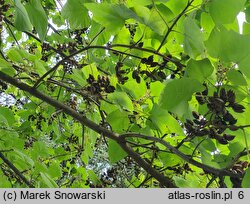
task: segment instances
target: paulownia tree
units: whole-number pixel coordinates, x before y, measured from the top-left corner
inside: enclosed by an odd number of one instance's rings
[[[66,0],[0,0],[1,55],[0,60],[0,169],[0,187],[250,187],[250,176],[248,151],[250,119],[249,95],[250,63],[250,0]],[[237,17],[240,12],[245,15],[245,22],[239,27]]]

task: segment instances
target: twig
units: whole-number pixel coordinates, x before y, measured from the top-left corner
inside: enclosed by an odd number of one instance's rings
[[[157,50],[158,53],[164,44],[167,38],[172,30],[179,20],[184,14],[188,8],[193,2],[195,0],[191,0],[191,2],[190,0],[186,6],[182,11],[176,18],[172,24],[168,29],[168,30],[163,39],[160,45]]]
[[[90,46],[94,41],[105,29],[105,27],[101,29],[92,39],[89,43]]]
[[[119,136],[122,138],[133,137],[140,138],[148,140],[157,142],[163,145],[170,150],[170,151],[178,156],[187,162],[193,165],[202,169],[206,172],[211,173],[214,175],[219,176],[223,176],[227,175],[231,177],[236,177],[238,178],[242,176],[237,174],[236,174],[226,169],[220,169],[214,168],[210,166],[203,164],[193,159],[189,156],[183,153],[174,147],[164,140],[161,139],[156,137],[150,136],[145,135],[136,133],[126,133]]]
[[[103,49],[115,52],[122,54],[123,54],[136,58],[141,59],[141,57],[135,55],[120,51],[112,49],[112,48],[105,46],[87,46],[89,47],[85,47],[75,52],[68,56],[67,56],[61,60],[52,68],[48,71],[41,77],[40,77],[34,85],[33,87],[34,89],[37,88],[37,87],[40,83],[42,81],[51,73],[57,70],[58,67],[64,62],[78,54],[84,51],[86,51],[90,49]]]
[[[34,187],[23,175],[8,159],[3,155],[1,151],[0,152],[0,157],[9,168],[13,170],[18,177],[29,187],[31,188],[35,188]]]

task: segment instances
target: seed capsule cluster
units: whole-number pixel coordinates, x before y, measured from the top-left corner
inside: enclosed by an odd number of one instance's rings
[[[3,18],[5,15],[5,14],[9,9],[11,7],[10,4],[5,4],[7,3],[3,0],[0,0],[0,22],[2,22]]]
[[[124,84],[128,79],[128,77],[123,75],[127,74],[126,73],[126,71],[122,69],[123,65],[123,63],[119,61],[120,62],[117,62],[115,67],[116,75],[117,78],[119,83]]]
[[[90,74],[88,80],[87,78],[87,82],[90,84],[87,87],[87,91],[94,95],[101,95],[102,92],[110,93],[114,92],[115,88],[114,86],[110,85],[110,82],[108,77],[102,76],[98,76],[98,78],[96,81],[94,77]]]
[[[231,131],[235,131],[239,128],[235,126],[237,119],[230,113],[229,109],[231,109],[235,112],[240,113],[244,112],[245,107],[243,105],[236,103],[235,99],[236,99],[235,93],[231,90],[226,90],[222,87],[219,92],[214,92],[213,96],[208,96],[208,91],[207,89],[201,93],[197,93],[196,98],[201,105],[206,104],[209,111],[207,115],[210,117],[206,117],[195,112],[192,112],[194,119],[192,120],[187,119],[184,125],[187,132],[187,136],[192,138],[198,136],[203,136],[208,135],[210,138],[215,139],[221,144],[228,144],[228,142],[233,140],[236,136],[224,133],[228,127]]]

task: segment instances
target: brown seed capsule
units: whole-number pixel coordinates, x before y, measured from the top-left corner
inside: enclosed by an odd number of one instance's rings
[[[138,77],[138,71],[136,70],[135,69],[132,73],[132,78],[135,79]]]
[[[245,168],[247,168],[249,164],[247,161],[243,161],[242,163],[242,167]]]
[[[150,67],[155,67],[159,65],[157,62],[152,62],[150,65]]]
[[[136,78],[135,78],[137,83],[140,83],[141,81],[140,75],[139,77],[137,74]]]
[[[105,86],[105,91],[106,93],[110,93],[114,92],[115,88],[114,86],[110,85],[106,87]]]
[[[229,122],[230,125],[234,125],[237,121],[228,111],[223,117],[224,120],[228,122]]]
[[[224,134],[223,137],[224,138],[228,141],[231,141],[236,137],[233,135]]]
[[[239,113],[243,113],[245,108],[244,106],[236,103],[232,104],[231,106],[235,112]]]
[[[228,101],[230,104],[234,104],[235,102],[235,97],[236,99],[235,93],[231,90],[230,89],[227,93],[227,97]]]
[[[206,104],[205,103],[206,101],[204,97],[200,95],[202,94],[201,93],[197,93],[196,95],[196,99],[200,105]]]
[[[151,64],[153,61],[153,55],[152,55],[148,57],[147,60],[147,64]]]
[[[223,87],[220,91],[220,98],[224,101],[226,102],[227,100],[227,94],[225,89]]]
[[[223,137],[218,138],[217,140],[220,144],[224,144],[224,145],[228,144],[228,141]]]
[[[146,64],[147,62],[147,58],[142,58],[141,61],[142,64]]]
[[[192,110],[192,114],[195,119],[199,119],[199,114],[197,112],[193,111]]]
[[[234,125],[230,125],[229,128],[231,131],[237,131],[239,128],[238,127]]]
[[[143,46],[143,42],[139,42],[141,43],[138,43],[138,47],[142,48]]]
[[[164,72],[160,71],[159,70],[158,75],[161,79],[166,79],[166,76]]]

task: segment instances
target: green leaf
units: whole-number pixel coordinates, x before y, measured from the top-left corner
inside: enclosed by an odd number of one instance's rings
[[[0,115],[4,117],[7,121],[9,126],[13,126],[15,122],[15,118],[13,112],[9,109],[4,107],[0,107]]]
[[[0,180],[1,180],[0,184],[0,188],[12,188],[13,186],[11,182],[9,181],[9,177],[8,179],[5,175],[4,176],[1,172],[0,176]]]
[[[140,84],[138,84],[134,79],[132,80],[127,81],[124,85],[121,85],[122,89],[135,99],[137,100],[145,95],[145,94],[147,90],[146,84],[144,80],[142,79]]]
[[[119,133],[121,133],[127,130],[127,129],[129,125],[128,113],[127,113],[124,111],[116,110],[112,112],[107,116],[106,121],[107,119],[107,121],[111,126],[113,131],[115,131]]]
[[[178,109],[184,106],[185,108],[183,109],[187,108],[187,103],[191,98],[193,94],[193,93],[202,91],[204,88],[200,82],[194,79],[187,78],[183,78],[181,79],[176,79],[169,82],[165,85],[165,87],[162,92],[161,95],[159,102],[160,107],[173,112],[179,113]]]
[[[94,185],[100,184],[101,182],[98,177],[93,170],[88,170],[87,172],[90,180],[92,181]]]
[[[114,141],[110,139],[109,138],[108,145],[109,145],[108,148],[109,159],[111,163],[115,163],[119,161],[128,155],[127,154],[122,148],[121,148],[119,144],[118,144]]]
[[[93,13],[93,19],[100,24],[106,27],[109,32],[114,33],[118,33],[123,26],[126,20],[131,18],[138,19],[137,15],[131,10],[127,8],[124,4],[113,4],[103,3],[99,4],[93,3],[85,3],[87,4],[83,4]]]
[[[241,86],[247,86],[247,83],[242,73],[237,70],[233,69],[231,69],[231,70],[227,72],[227,77],[232,83],[233,84]]]
[[[250,188],[250,167],[248,167],[248,169],[246,171],[242,181],[242,187],[245,188]]]
[[[26,154],[22,151],[15,149],[15,153],[19,158],[20,160],[21,158],[22,162],[28,163],[32,168],[34,165],[34,161]]]
[[[201,25],[200,26],[202,27],[203,31],[204,39],[206,39],[210,36],[209,35],[213,29],[215,25],[213,21],[211,15],[210,17],[209,13],[206,12],[202,12],[201,16],[201,20],[200,21]]]
[[[48,168],[48,173],[51,177],[52,178],[60,178],[62,174],[61,168],[59,163],[55,162],[53,162]]]
[[[80,0],[67,0],[67,2],[63,8],[61,12],[64,19],[67,19],[69,22],[71,30],[72,29],[79,29],[89,27],[90,23],[90,18],[88,12],[88,11],[84,5],[84,2]]]
[[[119,108],[124,109],[131,111],[133,111],[134,107],[133,109],[133,104],[131,100],[125,92],[116,92],[109,94],[108,97],[109,100],[117,105]]]
[[[160,159],[164,166],[174,166],[179,164],[182,163],[182,159],[176,155],[172,153],[164,152],[159,152],[159,154],[158,154]]]
[[[185,178],[185,179],[179,176],[173,176],[173,179],[176,185],[181,188],[188,188],[197,187],[198,183],[198,181],[197,180],[189,179]]]
[[[237,142],[233,142],[235,143],[230,143],[228,149],[229,147],[230,153],[228,156],[230,158],[236,157],[234,156],[237,155],[240,151],[244,149],[244,145],[241,144],[243,143]]]
[[[73,73],[70,75],[68,76],[71,78],[80,85],[83,86],[85,86],[87,84],[85,74],[84,75],[83,70],[75,69],[73,69]]]
[[[95,64],[96,63],[94,63],[84,66],[84,68],[80,70],[84,73],[84,75],[86,78],[87,79],[91,73],[92,77],[93,75],[95,79],[97,79],[99,74],[98,70]]]
[[[159,34],[162,35],[164,34],[167,28],[163,20],[156,9],[151,9],[151,10],[146,7],[138,5],[138,6],[133,7],[132,9],[140,18],[142,23],[153,30],[154,32]]]
[[[163,109],[156,104],[155,103],[150,114],[149,121],[152,122],[155,127],[162,133],[175,133],[179,135],[184,135],[184,133],[180,125],[174,117],[168,113],[168,111]]]
[[[24,61],[23,58],[19,52],[18,48],[12,48],[8,50],[7,54],[8,58],[14,62],[20,62],[22,63]]]
[[[250,61],[250,54],[248,55],[239,62],[239,67],[240,71],[242,71],[247,78],[250,78],[250,71],[249,67]]]
[[[121,28],[121,32],[119,32],[116,36],[115,34],[114,41],[113,39],[114,44],[129,44],[131,39],[129,30],[124,26]],[[122,50],[126,50],[126,48],[120,48],[119,50],[124,51]]]
[[[0,67],[1,69],[8,68],[12,68],[12,67],[11,63],[10,63],[4,59],[0,58]]]
[[[138,1],[131,0],[127,0],[127,4],[131,7],[138,5],[140,5],[144,6],[152,4],[152,0],[136,0]]]
[[[40,141],[39,141],[37,142],[36,142],[33,144],[32,155],[34,158],[42,157],[44,157],[48,156],[48,149],[45,143]]]
[[[156,82],[152,82],[150,85],[151,96],[158,97],[160,96],[161,92],[164,88],[164,84],[160,83],[162,82],[157,81]]]
[[[186,17],[183,23],[184,25],[184,50],[190,57],[195,58],[199,55],[205,52],[205,47],[203,41],[203,37],[200,29],[195,20],[190,17]]]
[[[47,16],[41,4],[40,0],[30,0],[28,4],[25,7],[28,13],[29,17],[30,20],[32,24],[35,28],[38,33],[39,37],[41,41],[44,41],[46,36],[48,24],[48,21]]]
[[[250,6],[247,6],[245,10],[244,11],[246,20],[249,24],[250,20]]]
[[[186,68],[187,74],[190,78],[192,78],[196,79],[201,82],[202,82],[208,77],[212,74],[214,69],[209,59],[206,58],[206,59],[196,61],[192,59],[189,60]]]
[[[216,24],[226,24],[233,23],[236,18],[237,14],[242,10],[245,4],[246,0],[212,0],[210,4],[209,5],[209,10],[211,15],[213,19]]]
[[[41,178],[42,176],[42,182],[47,186],[45,187],[52,188],[58,188],[58,186],[52,178],[46,173],[40,172]]]
[[[32,25],[29,18],[28,14],[25,8],[21,2],[20,0],[15,0],[15,20],[14,24],[16,29],[20,31],[31,31],[32,29]]]
[[[250,51],[250,44],[249,46],[250,35],[241,35],[232,30],[228,31],[223,26],[214,28],[210,35],[208,40],[205,42],[207,49],[208,53],[213,57],[216,58],[220,58],[220,59],[225,61],[226,62],[234,62],[239,63],[243,60],[249,55]]]
[[[177,15],[184,9],[188,2],[188,0],[169,0],[166,5],[167,5],[172,12]]]
[[[36,61],[35,59],[34,66],[35,70],[36,70],[39,75],[39,76],[43,76],[47,71],[45,67],[44,66],[43,61],[37,59]]]

